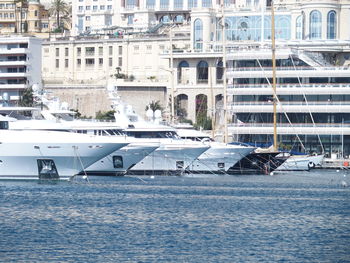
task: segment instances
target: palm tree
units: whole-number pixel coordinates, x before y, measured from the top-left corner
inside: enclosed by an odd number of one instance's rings
[[[61,28],[63,27],[61,24],[61,20],[64,20],[64,16],[65,17],[69,16],[69,5],[63,0],[53,0],[51,3],[51,7],[49,8],[49,12],[50,16],[56,16],[56,22],[57,28]]]

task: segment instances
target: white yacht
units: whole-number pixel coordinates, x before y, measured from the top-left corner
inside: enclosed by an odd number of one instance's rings
[[[199,156],[195,161],[190,164],[187,168],[188,171],[194,173],[225,173],[233,166],[243,158],[252,152],[256,148],[237,145],[232,145],[213,141],[208,135],[202,132],[198,131],[194,129],[182,127],[177,129],[177,133],[181,138],[185,139],[189,139],[195,141],[200,141],[210,146],[210,148]]]
[[[8,120],[1,116],[0,123],[0,178],[4,179],[8,178],[15,179],[31,178],[40,179],[67,179],[77,174],[93,163],[120,148],[127,145],[126,140],[119,140],[103,137],[52,131],[41,131],[23,130],[19,131],[13,130],[8,130]]]

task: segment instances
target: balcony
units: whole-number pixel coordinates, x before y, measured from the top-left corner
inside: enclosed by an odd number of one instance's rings
[[[333,113],[350,113],[350,102],[308,102],[308,104],[305,102],[283,102],[277,104],[277,112],[280,113]],[[232,104],[229,108],[232,112],[237,113],[272,113],[273,109],[273,105],[272,102],[241,102]]]
[[[29,50],[26,48],[15,48],[9,49],[5,48],[1,48],[0,51],[0,55],[18,54],[25,54],[29,53]]]
[[[349,67],[277,67],[276,70],[277,77],[293,78],[302,77],[350,77],[350,72]],[[272,78],[272,67],[266,67],[262,68],[258,67],[245,67],[243,68],[229,68],[227,71],[227,77],[230,78]]]
[[[0,89],[2,90],[6,90],[4,89],[8,90],[12,89],[14,90],[25,89],[27,88],[27,84],[1,84],[0,82]]]
[[[277,84],[277,95],[309,95],[336,94],[350,94],[350,84],[346,83],[331,83],[309,84]],[[235,85],[229,84],[228,87],[228,95],[272,95],[272,86],[265,84],[256,84],[252,85],[242,84]]]
[[[25,61],[0,61],[0,67],[15,66],[26,66],[28,63]]]
[[[310,135],[350,135],[350,124],[319,123],[314,125],[311,123],[293,123],[292,125],[288,124],[278,124],[277,129],[278,134],[281,135],[309,134]],[[230,133],[239,134],[273,134],[273,123],[238,123],[236,124],[229,124],[228,129]]]
[[[30,74],[26,72],[9,73],[6,72],[0,72],[0,78],[27,78]]]

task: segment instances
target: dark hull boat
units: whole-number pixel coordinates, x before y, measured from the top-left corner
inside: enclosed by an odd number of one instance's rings
[[[288,159],[284,157],[276,157],[280,152],[272,152],[258,153],[254,152],[241,159],[240,161],[233,166],[228,169],[227,173],[234,175],[257,174],[269,174],[276,169]]]

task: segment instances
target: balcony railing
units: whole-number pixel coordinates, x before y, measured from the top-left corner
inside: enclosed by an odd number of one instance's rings
[[[336,71],[345,70],[349,70],[350,68],[350,67],[341,67],[337,66],[331,67],[314,67],[304,66],[296,67],[290,66],[286,66],[284,67],[276,67],[276,70],[285,71],[290,71],[303,70],[301,71],[308,70],[329,70]],[[240,71],[238,72],[247,71],[272,71],[273,68],[271,67],[240,67],[238,68],[228,68],[227,71],[229,73],[235,72]]]

